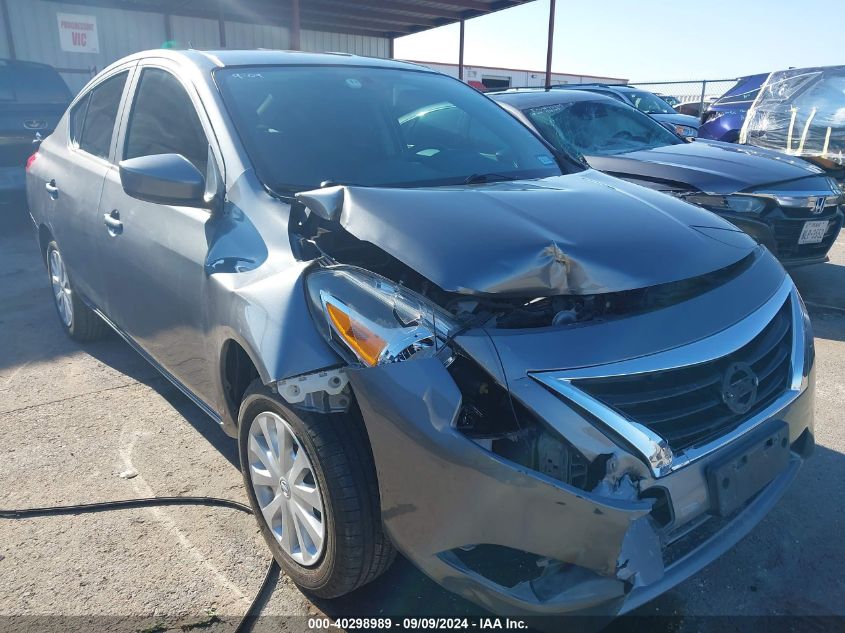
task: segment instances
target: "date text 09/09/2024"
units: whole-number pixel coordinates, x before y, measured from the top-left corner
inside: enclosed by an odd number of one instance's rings
[[[308,620],[308,630],[320,630],[343,629],[347,630],[362,629],[394,629],[415,630],[422,629],[431,630],[454,629],[468,630],[472,629],[485,630],[524,630],[528,628],[528,624],[524,621],[519,619],[489,617],[473,619],[467,618],[434,618],[434,617],[394,619],[387,617],[377,618],[342,618],[338,619],[322,618],[312,618]]]

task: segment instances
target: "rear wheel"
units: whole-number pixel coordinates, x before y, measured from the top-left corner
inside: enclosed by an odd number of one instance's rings
[[[248,496],[263,535],[275,558],[293,581],[303,589],[325,599],[341,596],[371,581],[388,568],[396,554],[383,531],[375,469],[363,422],[354,414],[319,414],[291,408],[275,393],[256,379],[247,390],[239,413],[239,454]]]
[[[75,291],[60,251],[56,242],[51,240],[47,248],[47,267],[52,289],[54,302],[62,327],[71,338],[78,341],[89,341],[97,339],[103,336],[107,330],[106,324],[83,302]]]

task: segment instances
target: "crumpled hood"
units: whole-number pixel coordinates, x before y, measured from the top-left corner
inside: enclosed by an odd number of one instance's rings
[[[807,162],[770,150],[714,141],[697,140],[691,142],[609,156],[588,156],[587,160],[592,167],[622,177],[639,177],[662,182],[682,188],[692,188],[711,193],[732,193],[820,174],[821,170]]]
[[[445,290],[469,294],[504,294],[533,297],[555,294],[589,294],[634,289],[702,275],[735,263],[754,249],[755,241],[715,215],[671,197],[589,170],[580,173],[534,181],[505,182],[482,185],[410,189],[345,187],[338,222],[357,238],[375,244]]]

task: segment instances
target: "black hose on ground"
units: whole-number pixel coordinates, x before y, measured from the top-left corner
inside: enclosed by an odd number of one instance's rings
[[[0,519],[19,519],[91,513],[127,509],[161,506],[188,505],[198,505],[223,507],[253,514],[252,510],[249,506],[232,500],[200,496],[186,496],[184,497],[159,497],[121,500],[95,503],[7,510],[0,509]],[[271,595],[279,576],[279,568],[274,559],[268,568],[259,590],[251,602],[247,611],[238,623],[234,633],[248,633],[252,628],[261,610]]]

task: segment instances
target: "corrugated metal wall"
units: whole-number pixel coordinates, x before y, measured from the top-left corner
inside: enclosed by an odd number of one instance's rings
[[[35,0],[7,0],[17,59],[46,63],[59,68],[70,68],[84,70],[94,67],[102,69],[113,61],[132,52],[161,46],[164,39],[164,17],[158,14]],[[96,16],[100,53],[70,53],[62,51],[59,41],[57,12],[91,15]],[[90,77],[90,73],[62,73],[72,91],[77,91]]]
[[[290,34],[287,28],[271,25],[249,24],[237,22],[227,22],[226,29],[227,46],[231,48],[260,48],[287,49],[290,45]]]
[[[218,21],[209,19],[191,18],[180,16],[171,16],[172,37],[178,46],[186,48],[192,47],[201,49],[216,48],[220,46]],[[162,40],[166,39],[162,30]]]
[[[79,72],[62,72],[71,90],[78,91],[90,78],[92,69],[100,70],[121,57],[141,50],[158,48],[168,39],[164,14],[116,9],[43,0],[7,0],[17,59],[47,63],[61,69],[73,69]],[[386,58],[389,54],[389,39],[304,30],[300,33],[302,49],[315,52],[328,51],[345,52]],[[289,29],[278,26],[227,21],[225,27],[227,48],[288,48],[290,42]],[[59,40],[57,12],[96,16],[100,53],[63,52]],[[214,20],[171,16],[172,39],[181,47],[220,48],[219,24]],[[0,24],[0,56],[9,57],[9,51],[4,24]]]
[[[2,18],[0,18],[0,57],[9,57],[9,50],[7,40],[6,30],[3,26],[2,22]]]
[[[347,34],[302,30],[301,35],[301,48],[306,51],[313,52],[347,52],[367,56],[385,58],[389,56],[389,40],[384,38]]]

